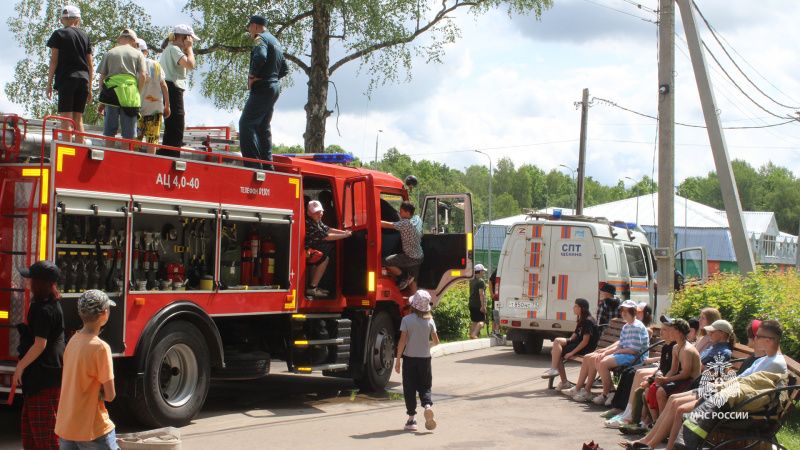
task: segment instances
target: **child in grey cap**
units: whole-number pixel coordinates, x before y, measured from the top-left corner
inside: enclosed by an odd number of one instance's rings
[[[417,431],[416,412],[416,398],[418,392],[421,406],[424,408],[425,426],[428,431],[436,428],[431,397],[432,375],[430,347],[438,345],[439,340],[435,324],[431,312],[431,297],[427,291],[419,290],[409,298],[409,314],[402,319],[400,327],[401,335],[397,350],[396,372],[400,373],[402,367],[403,390],[408,417],[404,430]]]
[[[111,306],[117,306],[104,292],[97,290],[86,290],[77,301],[78,312],[83,323],[83,328],[71,338],[65,349],[62,385],[62,393],[58,407],[55,432],[59,437],[61,449],[95,448],[117,449],[115,429],[115,425],[110,419],[104,403],[115,399],[113,366],[110,346],[98,337],[102,327],[108,322]]]

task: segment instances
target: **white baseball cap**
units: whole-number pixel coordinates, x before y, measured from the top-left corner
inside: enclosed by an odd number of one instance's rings
[[[309,213],[314,213],[319,212],[324,210],[321,203],[317,200],[313,200],[308,203],[307,209]]]
[[[145,43],[144,39],[139,38],[135,41],[137,42],[138,49],[143,52],[148,50],[146,42]]]
[[[474,271],[477,272],[482,271],[486,271],[486,267],[481,264],[478,264],[474,266]]]
[[[173,34],[189,35],[195,40],[199,40],[199,37],[196,35],[191,27],[185,24],[179,24],[174,27],[172,31]]]
[[[79,8],[73,5],[67,5],[62,8],[61,14],[61,18],[80,18],[81,14]]]

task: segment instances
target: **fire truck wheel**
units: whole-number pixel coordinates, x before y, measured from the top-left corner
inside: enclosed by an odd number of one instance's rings
[[[395,344],[395,331],[392,319],[386,311],[377,313],[372,323],[367,341],[367,356],[362,377],[354,380],[357,386],[361,389],[367,391],[383,390],[389,381],[394,364]]]
[[[204,402],[209,388],[210,372],[210,359],[208,347],[202,335],[196,327],[186,322],[178,321],[167,324],[157,335],[154,346],[147,357],[145,369],[144,388],[137,390],[132,411],[143,424],[158,427],[185,425],[198,413]]]
[[[514,351],[516,354],[527,354],[527,352],[525,348],[525,343],[522,341],[514,341],[512,342]]]
[[[525,351],[529,354],[537,354],[541,353],[543,346],[543,339],[541,336],[534,334],[529,334],[524,342]]]

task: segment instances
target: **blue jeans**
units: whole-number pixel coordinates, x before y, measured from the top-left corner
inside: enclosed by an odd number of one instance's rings
[[[91,441],[70,441],[59,437],[59,449],[62,450],[117,450],[119,448],[116,442],[116,435],[115,430],[111,430],[109,433]]]
[[[121,125],[121,133],[123,138],[128,139],[132,139],[136,136],[138,116],[133,117],[124,113],[120,107],[105,105],[105,118],[103,135],[112,137],[116,135],[118,129]]]
[[[277,82],[272,83],[261,80],[253,85],[248,99],[242,111],[239,124],[240,145],[243,157],[258,159],[265,161],[272,161],[272,143],[270,123],[273,115],[274,107],[280,93],[280,88]],[[244,167],[262,169],[262,164],[244,160]]]

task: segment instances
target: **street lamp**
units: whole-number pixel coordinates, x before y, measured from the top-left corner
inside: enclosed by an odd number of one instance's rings
[[[639,184],[640,182],[630,177],[626,177],[624,178],[634,182],[636,187],[637,192],[636,213],[636,224],[638,227],[639,223],[638,221],[639,205],[639,188],[640,188]]]
[[[378,164],[378,148],[379,134],[384,131],[382,130],[378,130],[376,134],[376,140],[375,155],[374,170],[378,170],[377,166]]]
[[[479,153],[485,156],[489,159],[490,169],[489,176],[490,174],[489,181],[489,233],[490,233],[488,249],[488,256],[487,261],[488,266],[487,270],[490,275],[492,266],[491,257],[492,241],[491,237],[492,229],[492,211],[491,207],[492,195],[492,159],[488,154],[478,150],[475,150],[476,153]],[[484,247],[486,248],[485,241],[486,243],[486,233],[484,233]]]
[[[575,212],[575,201],[574,197],[575,193],[574,194],[575,186],[575,174],[577,170],[563,164],[558,165],[562,167],[569,169],[572,173],[572,213],[574,216]]]

